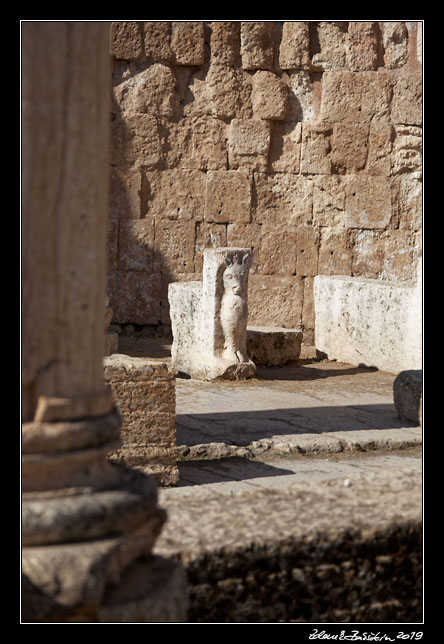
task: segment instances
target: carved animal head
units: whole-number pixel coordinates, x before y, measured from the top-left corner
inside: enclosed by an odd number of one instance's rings
[[[249,254],[245,254],[242,256],[236,253],[231,256],[226,256],[225,261],[228,267],[224,270],[223,277],[223,281],[225,292],[230,292],[241,296],[246,297],[248,284],[248,275],[251,259]]]

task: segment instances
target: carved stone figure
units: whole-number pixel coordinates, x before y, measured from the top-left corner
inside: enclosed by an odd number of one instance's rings
[[[232,362],[246,362],[246,328],[248,316],[248,275],[250,264],[250,254],[245,254],[242,258],[237,252],[232,255],[227,255],[225,259],[227,266],[223,273],[223,281],[224,291],[221,302],[220,318],[224,339],[224,346],[223,357]]]
[[[251,263],[251,250],[243,248],[221,248],[204,250],[203,282],[173,283],[169,285],[169,301],[173,335],[172,356],[173,369],[178,373],[183,373],[195,378],[212,380],[217,378],[238,379],[251,377],[255,373],[256,367],[248,357],[246,347],[246,332],[248,313],[248,276]]]

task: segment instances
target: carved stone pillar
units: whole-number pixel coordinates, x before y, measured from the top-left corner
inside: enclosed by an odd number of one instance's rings
[[[105,456],[120,444],[120,418],[113,406],[110,391],[103,378],[106,229],[108,190],[109,101],[111,82],[109,47],[109,24],[102,22],[23,22],[22,27],[22,143],[23,174],[22,191],[22,454],[22,601],[22,619],[27,622],[82,621],[184,621],[185,589],[182,569],[150,553],[167,515],[157,505],[157,485],[147,476],[110,463]]]

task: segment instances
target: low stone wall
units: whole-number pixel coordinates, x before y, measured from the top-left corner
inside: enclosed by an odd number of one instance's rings
[[[189,586],[188,621],[204,623],[289,622],[333,623],[340,622],[420,622],[422,618],[422,552],[421,483],[417,473],[405,466],[396,471],[360,473],[347,482],[342,478],[321,481],[309,480],[295,484],[286,490],[260,490],[253,492],[224,493],[220,490],[195,490],[195,486],[161,491],[161,501],[170,518],[156,545],[156,553],[181,563],[186,572]]]
[[[403,370],[422,369],[422,285],[421,266],[419,265],[416,285],[344,276],[318,275],[314,281],[314,295],[316,324],[315,335],[315,343],[316,349],[327,354],[328,359],[358,365],[374,366],[390,373],[398,373]]]
[[[169,365],[165,362],[116,354],[104,358],[104,379],[111,386],[114,402],[122,417],[122,427],[121,431],[122,445],[110,454],[109,459],[113,462],[122,463],[150,474],[160,486],[174,485],[178,479],[178,471],[176,462],[175,395],[175,381]]]
[[[203,562],[187,567],[187,575],[190,585],[190,604],[187,621],[194,622],[358,622],[382,622],[421,621],[420,586],[417,579],[421,577],[420,525],[404,525],[370,536],[364,536],[358,531],[345,531],[332,537],[326,533],[300,541],[275,541],[260,548],[240,551],[225,550],[204,563],[210,570],[203,571]],[[227,578],[219,579],[222,570],[227,574]]]

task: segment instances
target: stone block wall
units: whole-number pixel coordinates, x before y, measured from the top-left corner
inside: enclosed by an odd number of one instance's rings
[[[170,328],[167,292],[169,282],[201,279],[203,249],[207,247],[233,246],[254,248],[254,262],[250,273],[249,324],[302,328],[305,345],[314,342],[313,278],[320,273],[409,282],[415,278],[415,264],[421,253],[422,24],[417,22],[180,22],[112,22],[110,45],[113,58],[112,158],[109,231],[108,286],[115,325],[140,325],[149,330]]]

